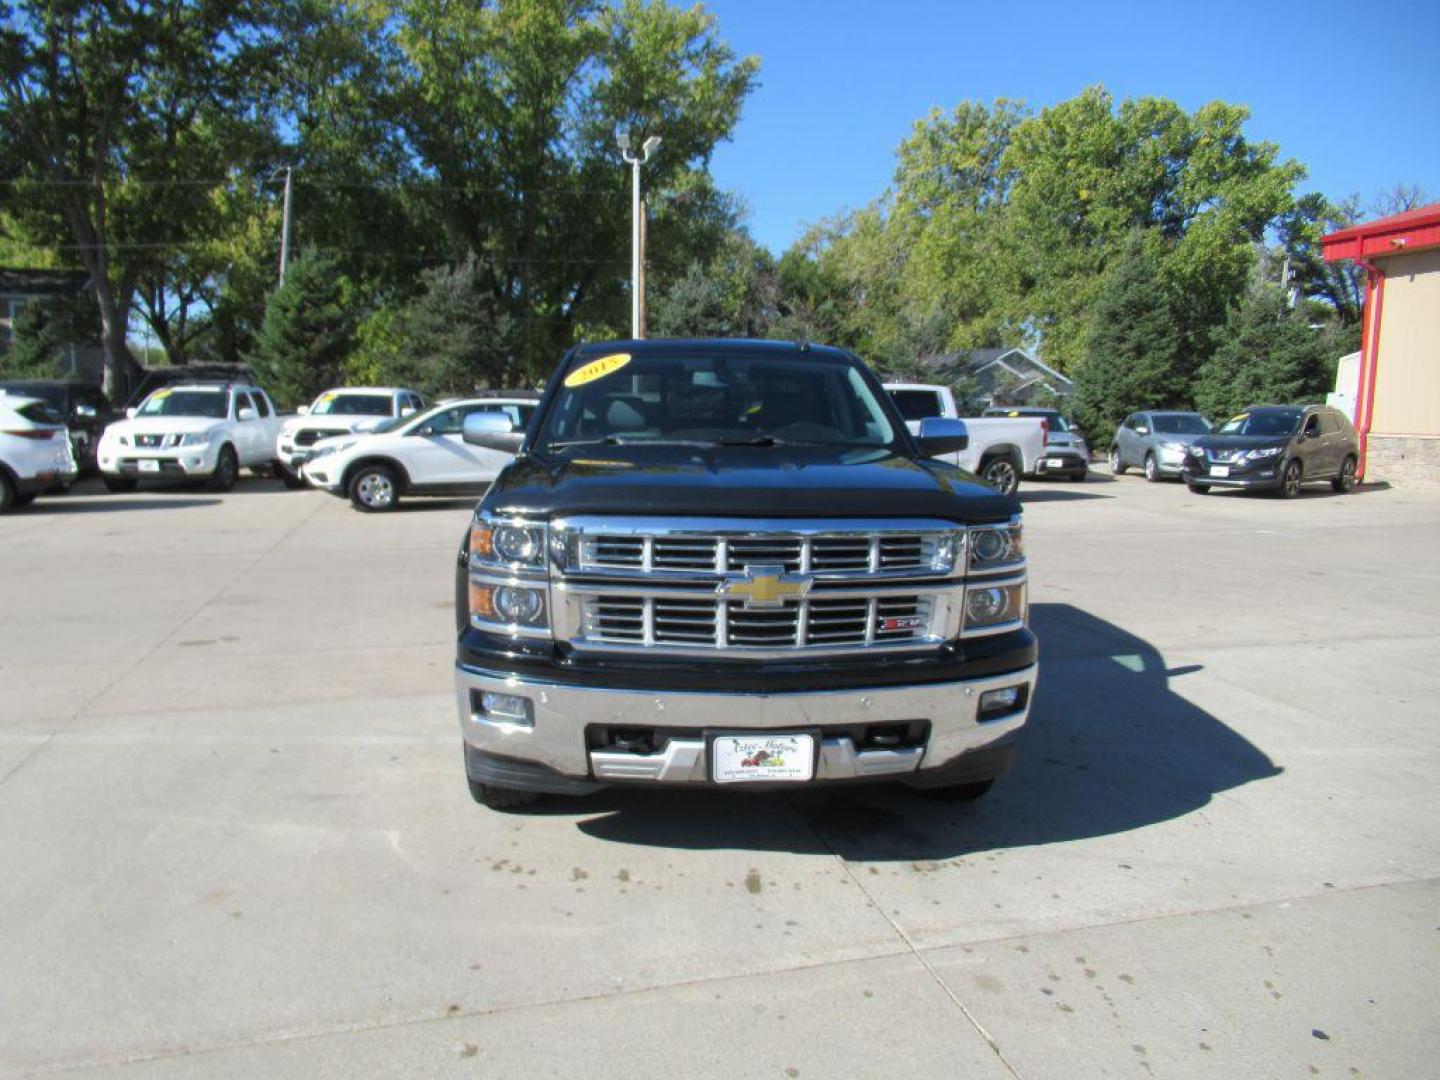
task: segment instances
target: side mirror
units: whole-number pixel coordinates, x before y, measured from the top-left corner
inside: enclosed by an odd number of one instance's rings
[[[258,419],[258,412],[252,407],[242,407],[237,414],[238,421],[252,421]]]
[[[296,414],[299,416],[307,416],[310,412],[310,406],[306,405],[302,405],[296,408]]]
[[[967,427],[963,421],[957,419],[933,417],[921,419],[918,439],[921,455],[925,457],[936,457],[944,454],[963,451],[968,447],[969,443]]]
[[[74,416],[79,419],[94,419],[97,415],[97,410],[91,405],[82,403],[76,405],[74,412]]]
[[[462,438],[465,443],[509,453],[517,453],[524,439],[524,432],[515,430],[509,416],[496,412],[478,412],[467,415],[463,421]]]
[[[417,410],[411,406],[403,406],[399,411],[400,417],[404,418],[415,414]]]
[[[1137,435],[1145,436],[1149,434],[1149,429],[1145,426],[1139,426],[1134,429]]]
[[[133,419],[138,413],[138,407],[130,407],[125,410],[126,417],[129,419]]]

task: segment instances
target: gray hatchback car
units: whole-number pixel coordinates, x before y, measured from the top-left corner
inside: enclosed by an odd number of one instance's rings
[[[1211,432],[1212,426],[1204,416],[1196,412],[1147,411],[1130,414],[1117,430],[1110,451],[1111,473],[1122,476],[1130,466],[1142,469],[1147,479],[1156,482],[1167,476],[1181,476],[1188,446],[1198,438]]]

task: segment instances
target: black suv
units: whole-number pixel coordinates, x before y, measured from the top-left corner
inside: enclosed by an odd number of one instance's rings
[[[1213,486],[1270,490],[1284,498],[1296,497],[1306,482],[1328,481],[1337,494],[1354,490],[1359,452],[1358,438],[1350,420],[1341,412],[1327,406],[1251,406],[1210,433],[1195,440],[1188,449],[1182,472],[1189,491],[1204,494]]]
[[[118,413],[110,405],[100,388],[96,384],[58,380],[28,379],[0,381],[0,390],[41,400],[67,428],[75,460],[81,474],[93,474],[98,471],[96,451],[100,437],[107,424],[118,418]]]

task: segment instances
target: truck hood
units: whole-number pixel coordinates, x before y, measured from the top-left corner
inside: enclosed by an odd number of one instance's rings
[[[885,450],[828,449],[821,447],[698,447],[629,445],[579,448],[558,457],[525,456],[511,463],[495,480],[482,504],[487,511],[547,518],[583,514],[760,517],[926,517],[969,523],[1004,521],[1020,510],[1015,499],[1001,495],[957,467],[934,460],[917,461]]]
[[[213,418],[180,416],[154,416],[120,420],[107,425],[105,432],[107,436],[143,434],[162,434],[183,433],[188,434],[208,431],[226,424],[226,420]]]

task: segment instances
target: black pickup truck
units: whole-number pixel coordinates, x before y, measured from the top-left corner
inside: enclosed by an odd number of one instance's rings
[[[712,784],[748,789],[864,781],[896,781],[965,798],[981,795],[1009,764],[1028,714],[1037,671],[1037,644],[1027,625],[1027,577],[1018,504],[934,456],[964,448],[962,422],[929,419],[913,437],[874,375],[855,355],[828,347],[762,341],[649,340],[580,345],[563,358],[526,433],[513,430],[504,416],[477,414],[465,422],[466,441],[517,452],[478,506],[457,563],[457,699],[470,790],[477,801],[496,809],[519,807],[543,794],[581,795],[608,785]]]

